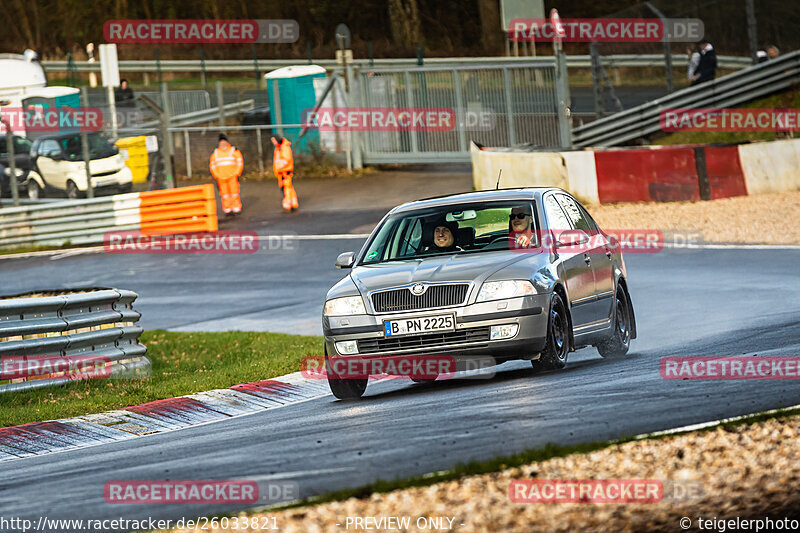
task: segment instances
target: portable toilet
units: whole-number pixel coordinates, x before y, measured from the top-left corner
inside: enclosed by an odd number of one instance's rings
[[[316,105],[316,98],[313,79],[318,78],[323,78],[327,75],[325,69],[316,65],[301,65],[285,67],[267,73],[265,77],[272,122],[276,124],[303,124],[304,111],[310,111]],[[293,143],[293,151],[303,153],[308,153],[312,145],[319,146],[319,133],[316,129],[308,131],[300,143],[296,142],[301,132],[300,126],[293,128],[273,128],[274,132],[287,138]]]
[[[32,89],[26,92],[21,98],[21,107],[25,112],[29,119],[33,120],[37,114],[42,114],[50,110],[60,110],[65,108],[80,109],[81,105],[79,89],[69,87],[51,86],[40,88]],[[48,131],[30,131],[25,133],[28,139],[32,140],[46,134],[54,132]],[[56,132],[76,132],[80,130],[76,128],[71,129],[59,127]]]

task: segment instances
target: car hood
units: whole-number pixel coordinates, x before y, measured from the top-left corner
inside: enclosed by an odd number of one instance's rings
[[[518,262],[534,260],[541,253],[520,253],[503,251],[474,254],[458,254],[411,260],[389,262],[372,265],[358,266],[351,273],[351,278],[363,295],[372,291],[405,285],[417,282],[447,282],[464,281],[480,283],[496,272]]]

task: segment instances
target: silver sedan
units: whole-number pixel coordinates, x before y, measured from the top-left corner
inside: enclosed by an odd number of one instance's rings
[[[349,252],[338,255],[336,267],[351,269],[348,275],[328,291],[322,319],[328,380],[333,394],[340,399],[358,399],[366,389],[369,375],[346,375],[336,363],[352,359],[375,360],[406,356],[424,358],[445,355],[460,363],[489,358],[494,365],[513,359],[529,359],[536,369],[556,369],[565,367],[569,351],[593,344],[604,357],[625,355],[636,332],[636,322],[627,284],[626,267],[618,245],[600,229],[585,208],[567,192],[557,188],[527,188],[467,193],[406,203],[391,210],[379,223],[358,253]]]

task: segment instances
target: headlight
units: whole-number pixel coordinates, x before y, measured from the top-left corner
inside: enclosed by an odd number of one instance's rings
[[[536,294],[536,292],[531,282],[526,280],[510,280],[506,281],[495,281],[483,283],[477,298],[477,302],[481,302],[493,300],[505,299],[522,296]]]
[[[347,297],[337,298],[326,301],[324,308],[324,314],[327,316],[339,316],[358,315],[367,314],[361,296],[351,296]]]

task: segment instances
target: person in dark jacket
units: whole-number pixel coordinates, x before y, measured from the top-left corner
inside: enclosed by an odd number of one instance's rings
[[[700,42],[700,61],[692,79],[692,85],[696,85],[705,82],[713,80],[715,77],[715,72],[717,64],[716,54],[711,43],[706,40]]]
[[[128,86],[128,82],[125,78],[120,81],[120,87],[115,92],[115,99],[117,107],[135,107],[135,98],[133,90]]]

